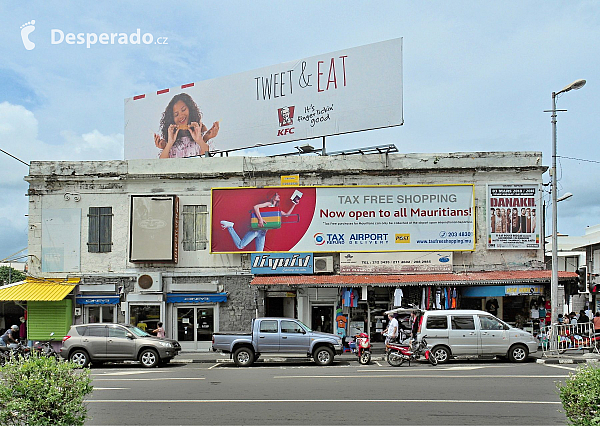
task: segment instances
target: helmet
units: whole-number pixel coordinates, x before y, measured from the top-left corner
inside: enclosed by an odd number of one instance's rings
[[[16,325],[12,325],[11,328],[13,331],[18,331],[19,329],[20,328]]]

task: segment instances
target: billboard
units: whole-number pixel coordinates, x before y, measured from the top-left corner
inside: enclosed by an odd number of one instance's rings
[[[414,273],[452,273],[453,269],[453,252],[408,252],[404,253],[340,253],[340,274],[385,274]]]
[[[475,246],[474,229],[474,188],[472,184],[458,185],[293,187],[249,188],[225,188],[212,190],[211,241],[211,253],[246,252],[326,252],[445,251],[473,251]]]
[[[486,227],[488,232],[488,249],[540,249],[540,234],[542,227],[540,212],[540,201],[539,184],[487,184],[487,194],[488,218]]]
[[[265,145],[393,126],[403,125],[402,94],[402,38],[391,40],[301,59],[229,76],[193,83],[125,99],[125,159],[144,159],[200,156],[209,151],[227,151],[260,145]]]

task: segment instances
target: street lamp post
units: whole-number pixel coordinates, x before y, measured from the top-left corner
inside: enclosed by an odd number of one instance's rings
[[[556,99],[557,95],[573,90],[578,90],[586,84],[586,80],[581,79],[574,82],[557,92],[552,92],[552,110],[546,112],[551,112],[552,134],[552,167],[551,171],[552,187],[552,261],[551,288],[551,324],[557,323],[558,313],[558,269],[557,224],[557,176],[556,169],[557,143],[556,120],[558,111],[566,111],[556,109]]]

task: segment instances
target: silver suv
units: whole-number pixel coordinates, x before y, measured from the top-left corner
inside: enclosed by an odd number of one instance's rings
[[[100,365],[105,362],[139,361],[145,367],[153,367],[159,364],[166,364],[180,352],[181,346],[176,340],[156,337],[134,326],[130,325],[102,323],[73,325],[63,340],[63,345],[60,350],[60,354],[63,358],[74,362],[81,367],[85,367],[91,362],[95,365]]]

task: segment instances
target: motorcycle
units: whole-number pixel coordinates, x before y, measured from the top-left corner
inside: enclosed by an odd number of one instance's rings
[[[33,349],[37,355],[42,356],[53,358],[56,360],[60,359],[59,355],[56,353],[51,343],[54,339],[53,338],[54,332],[50,333],[51,339],[48,341],[41,342],[36,340],[33,344]]]
[[[15,359],[28,359],[30,356],[30,348],[24,344],[20,341],[15,342],[17,343],[12,343],[7,346],[2,348],[3,362],[7,362],[11,361]]]
[[[398,367],[402,365],[404,361],[408,361],[409,365],[411,361],[418,361],[423,355],[434,367],[438,363],[437,359],[430,351],[427,344],[426,336],[423,336],[420,341],[415,340],[408,346],[395,343],[390,343],[386,344],[386,357],[387,361],[391,366]]]
[[[371,359],[371,346],[370,342],[369,337],[366,333],[362,332],[355,336],[353,345],[352,352],[357,355],[360,364],[365,365],[369,363]]]

